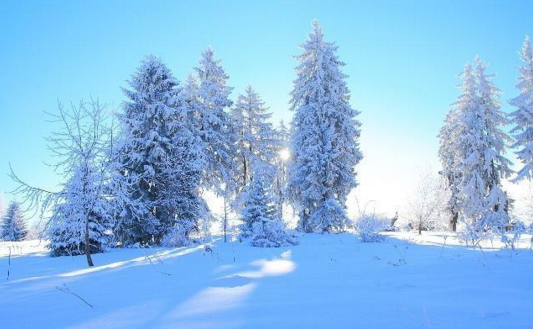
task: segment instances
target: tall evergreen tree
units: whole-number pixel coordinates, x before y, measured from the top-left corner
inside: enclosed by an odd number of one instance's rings
[[[227,183],[231,182],[231,171],[234,166],[235,138],[232,133],[230,116],[228,112],[233,103],[229,98],[232,88],[227,86],[228,77],[221,65],[219,60],[215,60],[213,49],[209,48],[202,52],[199,67],[196,67],[197,79],[190,78],[186,90],[186,104],[195,113],[196,121],[195,126],[202,143],[202,157],[203,161],[202,180],[202,187],[206,189],[212,189],[219,194],[223,194]]]
[[[271,122],[271,114],[265,104],[251,86],[248,86],[244,94],[239,96],[235,106],[232,111],[233,120],[237,135],[237,153],[239,159],[237,169],[240,173],[239,185],[241,189],[248,184],[249,181],[253,179],[252,174],[254,167],[259,166],[265,169],[272,175],[274,174],[274,160],[277,156],[276,152],[278,148],[279,141]]]
[[[194,115],[187,106],[180,106],[177,115],[177,128],[173,138],[174,146],[172,152],[172,160],[169,167],[165,168],[168,188],[162,194],[170,213],[175,217],[175,222],[171,230],[164,238],[163,243],[168,246],[181,246],[190,244],[195,236],[200,233],[201,219],[206,217],[208,210],[207,205],[200,195],[200,184],[202,175],[203,163],[201,143],[200,136],[194,134]],[[186,95],[180,95],[183,99]]]
[[[463,73],[463,93],[458,100],[457,117],[458,123],[455,140],[454,154],[457,162],[456,167],[460,180],[458,185],[460,201],[460,208],[470,232],[476,237],[481,233],[488,230],[501,231],[508,222],[509,218],[506,209],[507,200],[506,195],[501,188],[501,179],[508,176],[511,172],[509,168],[510,161],[504,157],[506,143],[510,139],[502,129],[506,122],[504,114],[500,109],[500,104],[498,99],[500,92],[494,85],[492,81],[492,76],[486,73],[486,68],[479,58],[476,58],[474,70],[468,65]]]
[[[119,116],[121,123],[121,143],[118,156],[121,185],[125,190],[119,201],[122,209],[115,231],[120,241],[126,244],[140,243],[144,244],[159,243],[162,237],[169,232],[175,221],[175,214],[169,206],[172,202],[166,192],[173,189],[170,185],[174,180],[172,168],[175,164],[174,141],[178,127],[178,111],[180,107],[179,85],[166,65],[158,58],[152,55],[142,61],[141,66],[129,82],[130,89],[122,89],[129,100],[123,103],[124,113]]]
[[[3,218],[2,226],[1,235],[2,240],[7,241],[20,241],[24,240],[28,232],[27,228],[27,224],[25,219],[22,214],[21,208],[21,204],[16,201],[12,201],[9,205],[6,213]]]
[[[313,24],[313,30],[306,43],[302,45],[303,53],[296,57],[301,64],[296,68],[297,76],[291,96],[291,109],[296,111],[292,124],[291,153],[292,159],[289,169],[289,189],[294,206],[299,214],[299,228],[306,232],[343,231],[347,220],[344,209],[348,193],[357,186],[355,168],[363,156],[359,150],[360,122],[355,119],[359,113],[349,105],[350,94],[345,81],[347,76],[340,70],[345,64],[335,54],[338,48],[335,44],[324,41],[323,31],[317,20]]]
[[[450,229],[455,232],[457,229],[460,208],[459,185],[461,178],[457,169],[459,159],[455,154],[457,150],[456,147],[457,133],[459,130],[458,113],[463,107],[467,107],[474,103],[475,95],[475,82],[473,77],[471,65],[468,64],[461,76],[464,80],[461,86],[462,92],[457,101],[453,103],[452,107],[445,117],[444,124],[440,131],[439,136],[440,145],[439,150],[439,156],[442,166],[441,174],[445,182],[448,193],[448,198],[446,210],[450,213]]]
[[[520,94],[511,100],[510,104],[517,108],[515,111],[510,114],[511,119],[515,126],[511,132],[517,140],[512,147],[520,149],[517,152],[518,158],[522,161],[523,166],[518,172],[517,181],[526,178],[533,179],[533,51],[531,47],[530,40],[526,35],[520,55],[523,64],[519,69],[520,76],[516,86],[520,90]]]

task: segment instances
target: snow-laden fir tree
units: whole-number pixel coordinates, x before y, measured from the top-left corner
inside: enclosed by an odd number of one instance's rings
[[[256,167],[261,166],[272,178],[275,174],[275,160],[278,155],[278,150],[280,142],[270,120],[272,115],[269,111],[265,104],[251,86],[248,86],[244,94],[240,95],[232,111],[233,126],[236,131],[237,147],[237,157],[235,169],[237,172],[237,190],[240,191],[253,179],[253,173]]]
[[[520,55],[523,64],[519,69],[520,76],[516,86],[520,90],[520,94],[511,100],[510,104],[517,108],[510,116],[513,124],[515,125],[511,132],[514,136],[516,140],[513,147],[518,148],[517,155],[523,164],[523,166],[518,172],[517,181],[526,177],[530,179],[533,177],[533,51],[531,47],[530,40],[526,35]]]
[[[6,201],[3,192],[0,192],[0,218],[3,218],[7,209]]]
[[[186,104],[194,112],[196,120],[195,127],[196,132],[201,138],[203,166],[202,175],[202,188],[207,189],[213,189],[218,195],[223,194],[227,183],[231,182],[231,172],[234,166],[235,138],[232,132],[230,114],[227,112],[232,105],[232,101],[228,98],[233,89],[227,86],[228,76],[220,64],[220,59],[216,61],[214,51],[210,48],[202,52],[199,65],[195,70],[197,74],[196,79],[189,78],[186,88]]]
[[[173,139],[172,162],[169,162],[170,166],[165,169],[168,180],[166,184],[167,188],[162,194],[165,206],[174,217],[174,223],[169,233],[164,236],[162,243],[167,246],[182,246],[190,244],[200,233],[201,225],[201,220],[209,217],[207,205],[200,195],[200,187],[203,165],[201,137],[194,134],[193,126],[194,122],[193,114],[188,107],[182,106],[178,110],[177,123],[177,128]]]
[[[362,158],[358,142],[360,134],[360,123],[356,118],[359,113],[349,105],[350,93],[346,84],[346,75],[340,70],[345,64],[338,59],[336,52],[338,47],[332,43],[324,41],[323,29],[316,20],[313,24],[313,30],[306,43],[302,45],[303,53],[296,57],[300,63],[296,68],[297,76],[292,93],[291,108],[296,112],[292,122],[291,161],[289,168],[289,181],[288,185],[293,205],[299,216],[299,228],[306,232],[336,232],[345,230],[347,219],[344,210],[347,196],[357,185],[355,167]]]
[[[119,116],[121,124],[121,132],[118,159],[120,185],[124,190],[118,202],[122,207],[115,231],[120,242],[127,245],[136,243],[147,244],[160,243],[161,239],[174,226],[175,214],[171,205],[176,202],[167,192],[175,188],[168,185],[174,182],[176,155],[174,151],[175,137],[178,126],[178,111],[180,107],[179,86],[168,67],[157,57],[150,55],[142,63],[138,70],[129,82],[130,89],[122,89],[129,100],[123,103],[123,114]]]
[[[70,256],[103,252],[109,240],[109,232],[112,227],[113,219],[110,204],[106,190],[107,173],[102,171],[101,165],[92,154],[86,159],[81,159],[80,163],[73,167],[70,179],[65,183],[56,203],[52,208],[52,215],[47,225],[47,233],[50,243],[51,256]],[[93,266],[91,260],[88,266]]]
[[[0,221],[5,215],[7,206],[5,198],[3,192],[0,191]],[[0,238],[2,234],[2,228],[0,224]]]
[[[20,202],[16,201],[12,201],[9,205],[6,213],[3,217],[1,231],[1,240],[6,241],[20,241],[24,240],[28,232],[26,220],[23,216]]]
[[[506,143],[510,140],[502,128],[507,122],[498,99],[500,92],[494,85],[491,75],[486,74],[486,66],[476,57],[474,70],[468,64],[463,74],[463,92],[457,103],[457,127],[455,145],[456,169],[461,181],[458,185],[461,211],[467,227],[467,238],[473,242],[481,237],[483,233],[491,231],[501,233],[509,221],[509,216],[506,210],[507,206],[507,197],[501,187],[501,179],[510,176],[510,161],[504,157]]]
[[[259,247],[278,247],[298,244],[296,237],[287,232],[275,206],[275,201],[272,192],[272,178],[267,168],[259,165],[254,167],[253,178],[249,183],[245,190],[244,206],[241,212],[241,216],[243,223],[240,227],[241,233],[241,237],[251,239],[251,245]]]
[[[445,211],[449,213],[450,222],[449,225],[450,230],[454,232],[457,230],[457,225],[459,217],[459,185],[460,179],[456,161],[458,160],[455,155],[456,150],[454,142],[456,141],[456,133],[458,129],[457,115],[458,107],[460,108],[462,103],[469,102],[470,92],[474,92],[473,86],[463,85],[463,93],[447,114],[445,118],[443,127],[441,129],[438,137],[440,142],[439,152],[439,156],[442,166],[442,170],[440,173],[446,185],[447,193],[447,202]],[[465,81],[465,83],[474,83],[473,79],[470,81]],[[468,66],[467,70],[472,70]]]

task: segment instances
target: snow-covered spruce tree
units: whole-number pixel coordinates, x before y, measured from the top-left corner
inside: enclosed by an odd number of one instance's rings
[[[231,181],[231,172],[234,167],[235,137],[231,128],[231,120],[230,115],[227,111],[233,103],[229,98],[232,88],[227,86],[228,77],[221,65],[219,60],[215,60],[213,50],[209,48],[202,52],[199,67],[195,68],[197,75],[196,79],[190,78],[186,88],[186,103],[195,116],[195,134],[199,135],[201,140],[203,165],[201,182],[202,188],[214,190],[219,195],[223,194],[226,187],[226,183]]]
[[[206,217],[208,212],[207,205],[200,195],[200,182],[203,168],[201,142],[200,137],[195,135],[191,129],[193,121],[192,114],[187,107],[180,107],[178,113],[177,129],[173,138],[174,146],[172,153],[172,157],[173,161],[168,163],[171,165],[165,168],[166,176],[168,180],[165,185],[168,187],[162,193],[164,205],[175,218],[173,226],[170,231],[164,237],[162,243],[167,246],[182,246],[190,244],[193,240],[200,232],[201,225],[200,220]]]
[[[511,171],[508,166],[512,163],[504,155],[506,144],[510,139],[502,129],[507,122],[503,112],[501,112],[498,99],[500,92],[493,84],[492,77],[485,72],[487,67],[476,57],[474,70],[468,65],[463,73],[463,93],[458,102],[457,114],[458,126],[455,144],[455,155],[457,159],[457,170],[461,180],[458,185],[460,201],[460,207],[467,229],[465,239],[471,243],[475,243],[481,239],[485,232],[503,233],[505,228],[509,221],[509,216],[506,211],[507,205],[507,198],[501,187],[501,179],[510,175]]]
[[[170,204],[174,204],[178,201],[167,199],[174,197],[167,192],[176,189],[168,184],[175,182],[174,170],[177,155],[174,151],[176,132],[178,128],[178,112],[180,107],[179,86],[168,67],[157,57],[150,55],[144,60],[136,73],[129,82],[130,89],[122,89],[129,100],[123,103],[123,113],[119,116],[121,129],[117,160],[119,164],[117,177],[123,190],[117,201],[121,208],[115,232],[119,241],[124,245],[139,244],[159,244],[163,236],[168,233],[174,224],[175,214]]]
[[[7,207],[5,199],[3,192],[0,191],[0,219],[2,219],[4,217],[7,210]],[[2,235],[2,229],[0,224],[0,238]]]
[[[271,176],[264,167],[258,166],[254,168],[253,178],[249,183],[245,190],[244,206],[241,213],[243,223],[240,227],[241,233],[241,237],[251,239],[251,245],[259,247],[278,247],[297,244],[297,238],[286,231],[284,225],[275,208],[275,203],[272,193]]]
[[[234,108],[232,110],[233,125],[235,130],[237,141],[236,167],[237,175],[236,179],[237,185],[236,193],[240,193],[244,188],[253,178],[252,174],[256,167],[260,166],[265,172],[273,178],[275,174],[275,160],[278,155],[277,150],[280,142],[270,120],[271,114],[258,94],[253,90],[251,86],[248,86],[244,94],[239,96]],[[242,199],[239,197],[237,203]]]
[[[113,220],[108,196],[103,185],[106,180],[106,173],[102,172],[101,164],[93,163],[97,159],[92,159],[73,168],[72,177],[65,183],[56,203],[52,208],[52,215],[47,225],[47,234],[50,241],[51,256],[55,257],[68,255],[70,256],[103,252],[107,244],[109,237],[107,231],[111,229]],[[92,266],[92,260],[88,260],[90,266]]]
[[[96,100],[92,100],[88,103],[81,101],[78,106],[73,105],[67,110],[60,104],[58,114],[53,117],[61,126],[60,130],[55,132],[48,138],[49,148],[59,160],[55,165],[55,170],[64,180],[61,190],[57,192],[52,192],[31,186],[24,182],[12,171],[11,176],[19,185],[15,192],[24,196],[24,201],[29,203],[29,208],[40,207],[42,216],[51,210],[52,214],[45,228],[50,241],[51,256],[86,254],[88,266],[93,266],[91,253],[102,252],[107,242],[107,233],[112,227],[112,218],[110,214],[109,168],[110,162],[108,156],[113,134],[113,129],[105,124],[109,121],[106,115],[106,107],[102,105]]]
[[[0,218],[3,218],[7,210],[7,206],[4,194],[0,190]]]
[[[515,111],[510,114],[511,120],[515,126],[511,131],[516,140],[513,147],[518,148],[517,155],[524,165],[518,172],[516,180],[520,180],[524,178],[533,178],[533,51],[531,47],[530,40],[526,35],[520,55],[523,64],[519,69],[520,76],[516,86],[520,90],[520,94],[511,100],[510,104],[517,108]]]
[[[340,61],[335,53],[338,47],[334,44],[325,41],[322,29],[318,21],[313,21],[313,30],[306,43],[302,45],[303,53],[296,57],[301,64],[296,68],[297,76],[291,96],[291,109],[296,112],[292,122],[291,157],[288,186],[292,203],[299,216],[299,228],[306,232],[339,232],[345,229],[347,220],[344,209],[348,193],[357,186],[355,168],[362,157],[358,144],[360,122],[355,119],[359,113],[349,105],[350,94],[345,81],[346,75],[341,72],[341,67],[346,65]]]
[[[461,97],[448,112],[444,121],[444,126],[442,127],[438,136],[440,141],[439,156],[442,166],[442,170],[440,173],[445,183],[447,191],[447,202],[445,211],[449,214],[449,229],[456,233],[459,216],[459,190],[458,185],[460,181],[459,173],[456,166],[455,146],[454,143],[456,139],[455,133],[457,132],[457,113],[456,108],[469,95],[468,93],[461,96]]]
[[[12,201],[9,206],[5,215],[4,214],[1,230],[1,240],[8,241],[20,241],[24,240],[28,232],[27,228],[27,224],[25,219],[22,214],[20,202],[16,201]]]

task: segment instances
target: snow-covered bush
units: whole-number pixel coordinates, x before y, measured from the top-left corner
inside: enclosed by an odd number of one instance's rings
[[[383,241],[385,237],[379,234],[383,231],[390,227],[391,220],[383,215],[373,214],[369,215],[367,214],[363,214],[355,220],[354,225],[358,232],[360,236],[362,242],[379,242]]]
[[[297,237],[289,233],[286,229],[284,225],[281,220],[273,220],[258,222],[254,223],[253,228],[253,236],[251,242],[252,246],[261,247],[275,248],[284,246],[297,245],[298,241]]]
[[[522,234],[530,233],[528,229],[520,220],[513,220],[509,223],[503,222],[499,225],[494,227],[484,227],[479,225],[482,221],[473,224],[464,220],[464,217],[461,221],[463,225],[462,229],[458,233],[459,238],[466,246],[473,247],[479,246],[479,243],[484,240],[492,240],[499,239],[504,244],[505,248],[513,250],[516,248],[516,244],[519,240]]]
[[[161,243],[163,246],[170,247],[180,247],[187,246],[191,244],[191,240],[186,236],[186,230],[183,228],[179,226],[175,226],[163,237]]]
[[[504,243],[506,248],[513,250],[516,248],[516,245],[520,238],[522,234],[528,233],[527,227],[521,221],[517,220],[510,223],[508,230],[501,235],[501,242]]]

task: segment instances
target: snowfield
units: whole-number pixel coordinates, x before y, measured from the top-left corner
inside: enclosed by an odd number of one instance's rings
[[[308,234],[300,237],[300,245],[278,249],[255,248],[240,242],[224,243],[219,239],[211,244],[211,251],[203,245],[183,248],[118,249],[94,256],[95,268],[87,268],[85,256],[49,258],[42,242],[0,243],[0,308],[1,328],[9,329],[26,328],[44,329],[119,328],[188,328],[426,328],[519,329],[533,328],[533,253],[529,236],[523,236],[518,251],[494,250],[488,242],[483,251],[464,248],[451,233],[426,234],[389,233],[384,243],[361,243],[355,234],[346,233],[335,235]],[[12,253],[10,267],[8,254]]]

